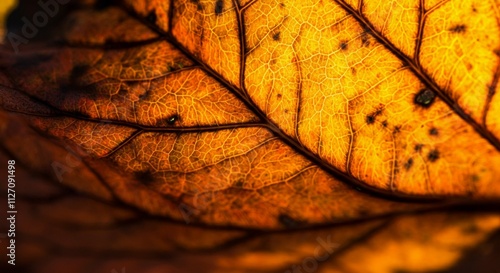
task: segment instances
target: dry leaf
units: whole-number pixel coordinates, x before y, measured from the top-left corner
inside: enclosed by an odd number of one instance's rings
[[[500,5],[499,1],[278,1],[270,0],[162,1],[140,1],[56,3],[61,12],[28,43],[7,42],[0,53],[0,127],[4,161],[15,158],[18,169],[19,204],[25,214],[19,216],[19,249],[33,265],[32,272],[51,272],[67,264],[81,272],[108,272],[122,266],[142,272],[291,272],[436,272],[454,266],[462,269],[460,258],[474,247],[478,248],[500,225],[498,202],[500,195],[500,102],[497,94],[500,71]],[[21,25],[7,33],[25,34]],[[81,266],[97,262],[96,268]]]

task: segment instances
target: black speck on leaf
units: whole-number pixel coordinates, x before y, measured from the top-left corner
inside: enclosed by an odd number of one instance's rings
[[[438,160],[440,156],[439,151],[435,149],[431,151],[430,151],[428,155],[428,158],[430,162],[434,162]]]
[[[414,102],[418,105],[422,107],[426,108],[430,107],[435,99],[436,95],[435,94],[432,90],[425,88],[424,88],[417,93],[414,98]]]
[[[274,39],[272,40],[279,41],[280,39],[280,32],[275,33],[272,37]]]
[[[170,125],[174,125],[177,120],[179,119],[178,115],[173,115],[167,118],[167,123]]]

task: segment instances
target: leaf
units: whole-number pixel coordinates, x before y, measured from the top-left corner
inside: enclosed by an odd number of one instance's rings
[[[495,213],[476,213],[453,211],[444,214],[439,212],[387,217],[324,227],[283,232],[254,230],[236,230],[228,228],[210,228],[171,222],[151,217],[130,209],[100,202],[71,191],[60,184],[55,184],[40,174],[31,174],[23,166],[17,164],[18,181],[29,182],[17,184],[17,203],[19,211],[17,248],[23,255],[23,272],[44,272],[69,268],[75,272],[121,272],[124,267],[126,272],[153,272],[161,270],[171,272],[286,272],[298,267],[304,272],[314,266],[315,257],[319,257],[316,272],[366,272],[369,267],[374,272],[393,272],[400,269],[406,272],[434,271],[457,261],[462,251],[485,239],[485,237],[500,225],[500,217]],[[1,153],[1,161],[11,158]],[[28,261],[44,261],[28,264]],[[496,256],[492,254],[491,260],[495,261]],[[92,265],[92,269],[88,269],[87,265]]]
[[[388,2],[362,1],[197,1],[124,1],[108,6],[101,3],[75,3],[50,32],[58,35],[41,35],[35,44],[22,45],[20,54],[9,52],[8,43],[0,53],[0,104],[7,113],[1,113],[1,143],[8,157],[68,188],[106,203],[75,197],[45,209],[59,212],[50,218],[42,210],[29,216],[34,223],[72,219],[64,209],[79,208],[82,217],[75,217],[75,227],[86,223],[108,226],[109,222],[131,221],[138,227],[134,231],[163,228],[178,235],[189,231],[203,239],[187,248],[222,249],[205,256],[183,254],[166,267],[184,264],[190,257],[214,271],[238,267],[242,272],[286,270],[312,253],[316,240],[290,239],[284,230],[313,229],[309,238],[319,238],[322,232],[334,234],[341,249],[320,265],[323,272],[366,272],[362,267],[373,263],[374,272],[441,270],[457,262],[462,252],[482,241],[500,225],[497,208],[488,214],[462,212],[463,207],[485,211],[498,205],[500,153],[497,92],[500,69],[499,2],[427,1]],[[114,248],[75,238],[66,245],[56,244],[53,249],[93,249],[94,253],[117,253],[122,248],[137,253],[161,253],[190,245],[181,238],[164,234],[167,244],[156,246],[125,240]],[[413,252],[416,260],[399,263],[386,258]],[[85,210],[95,207],[99,216],[110,210],[111,218],[97,219]],[[134,214],[162,219],[158,225],[141,220]],[[45,251],[37,243],[29,245],[34,257]],[[429,223],[420,238],[416,223]],[[419,257],[440,257],[423,266]],[[266,249],[265,237],[281,247]],[[239,243],[251,233],[257,243]],[[468,233],[461,227],[473,225],[476,231]],[[453,251],[441,248],[441,244],[453,244]],[[232,248],[225,245],[235,239],[236,254]],[[53,238],[41,232],[30,236]],[[293,231],[299,238],[308,232]],[[181,223],[195,224],[184,230]],[[452,210],[452,215],[435,212]],[[456,246],[452,242],[458,238],[463,240]],[[295,255],[285,249],[298,249]],[[378,250],[366,250],[372,244]]]

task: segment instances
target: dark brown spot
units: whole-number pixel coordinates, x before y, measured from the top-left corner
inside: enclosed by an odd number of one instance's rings
[[[288,228],[296,228],[300,226],[300,223],[297,221],[293,219],[289,216],[285,214],[280,214],[278,217],[278,221],[283,225]]]
[[[353,75],[356,75],[357,74],[357,70],[353,67],[351,67],[351,71]]]
[[[434,149],[435,150],[430,151],[428,155],[428,159],[430,162],[434,162],[439,159],[440,155],[438,150]]]
[[[383,108],[380,108],[378,109],[372,113],[366,116],[366,120],[365,118],[367,124],[373,124],[375,121],[377,116],[381,114],[383,110]]]
[[[152,11],[147,15],[146,20],[152,24],[156,24],[157,17],[155,12],[154,10]]]
[[[496,56],[500,57],[500,49],[496,49],[493,51]]]
[[[430,129],[429,132],[430,135],[434,135],[435,136],[439,134],[439,133],[437,129],[433,127],[433,128]]]
[[[275,33],[272,37],[274,41],[279,41],[280,39],[280,32],[276,32],[278,33]]]
[[[223,0],[217,0],[215,4],[215,14],[219,16],[220,15],[222,14],[224,6],[224,4]]]
[[[436,96],[434,92],[432,90],[425,88],[424,88],[417,93],[414,98],[414,103],[422,107],[427,108],[431,106],[434,101]]]
[[[236,181],[235,186],[235,187],[239,188],[243,188],[243,183],[244,185],[243,180],[244,179],[240,179]]]
[[[404,167],[407,171],[408,170],[412,167],[413,163],[413,159],[411,158],[409,158],[404,165]]]
[[[174,125],[176,122],[177,120],[178,122],[179,116],[176,114],[173,115],[167,118],[167,123],[170,125]]]
[[[278,93],[280,94],[277,94],[277,98],[280,99],[282,98],[282,94]]]
[[[282,8],[286,7],[285,6],[285,5],[282,1],[280,4],[281,9]]]
[[[414,146],[414,150],[417,152],[420,152],[422,150],[423,144],[417,144]]]
[[[290,110],[286,109],[285,108],[284,113],[288,113],[289,111]]]
[[[393,134],[396,134],[400,132],[401,130],[401,125],[397,125],[394,127]]]
[[[348,49],[348,45],[346,41],[342,41],[339,46],[341,50],[346,50]]]
[[[137,171],[134,175],[135,179],[142,183],[147,184],[149,184],[153,182],[154,181],[154,177],[152,172],[149,170],[145,170],[141,171]]]
[[[464,33],[466,31],[467,27],[466,25],[462,24],[458,24],[454,26],[450,28],[449,27],[449,31],[451,31],[453,33]]]
[[[375,116],[373,115],[370,115],[366,116],[366,123],[369,124],[373,124],[375,120]]]
[[[386,120],[382,122],[382,126],[386,128],[388,125],[388,124],[387,120]]]

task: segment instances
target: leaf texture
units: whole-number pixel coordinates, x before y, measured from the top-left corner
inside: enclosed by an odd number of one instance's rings
[[[362,1],[188,0],[172,1],[125,1],[104,5],[90,1],[71,5],[52,35],[43,35],[37,43],[22,45],[19,54],[11,53],[7,43],[0,53],[0,127],[3,152],[26,167],[26,171],[44,174],[44,180],[60,181],[53,208],[50,203],[35,206],[30,196],[25,207],[33,206],[35,222],[105,226],[106,232],[86,236],[101,236],[152,229],[165,238],[165,243],[152,245],[122,239],[114,247],[71,240],[65,245],[52,242],[54,249],[87,248],[99,253],[118,253],[121,248],[134,253],[165,253],[183,248],[198,251],[221,248],[207,256],[184,253],[167,265],[168,271],[192,258],[216,272],[239,266],[239,272],[261,272],[287,271],[290,265],[311,255],[315,238],[333,234],[341,248],[318,266],[321,272],[362,272],[367,265],[375,272],[415,272],[440,270],[457,262],[463,250],[479,244],[500,225],[495,208],[500,194],[500,127],[498,94],[500,71],[500,2],[496,1]],[[380,260],[380,256],[397,257],[406,251],[414,253],[414,260]],[[304,229],[307,238],[286,240],[288,230]],[[43,257],[39,244],[25,243],[32,257]],[[110,213],[108,218],[92,217],[91,209]],[[188,234],[201,234],[199,243],[185,241]],[[131,222],[130,230],[116,231],[121,222]],[[460,210],[467,207],[490,212],[474,214]],[[70,192],[97,198],[63,197]],[[421,266],[421,257],[440,257]],[[267,249],[266,237],[280,247]],[[44,238],[43,228],[31,236]],[[435,212],[452,209],[451,216]],[[181,223],[195,224],[184,231]],[[418,230],[413,227],[421,222],[428,223]],[[178,238],[165,233],[161,229],[178,234]],[[61,233],[66,234],[66,224],[61,224]],[[266,255],[261,265],[253,263]],[[295,248],[295,255],[283,250]],[[455,245],[454,238],[464,239]],[[50,210],[59,212],[49,217]],[[238,256],[225,256],[234,251]]]

